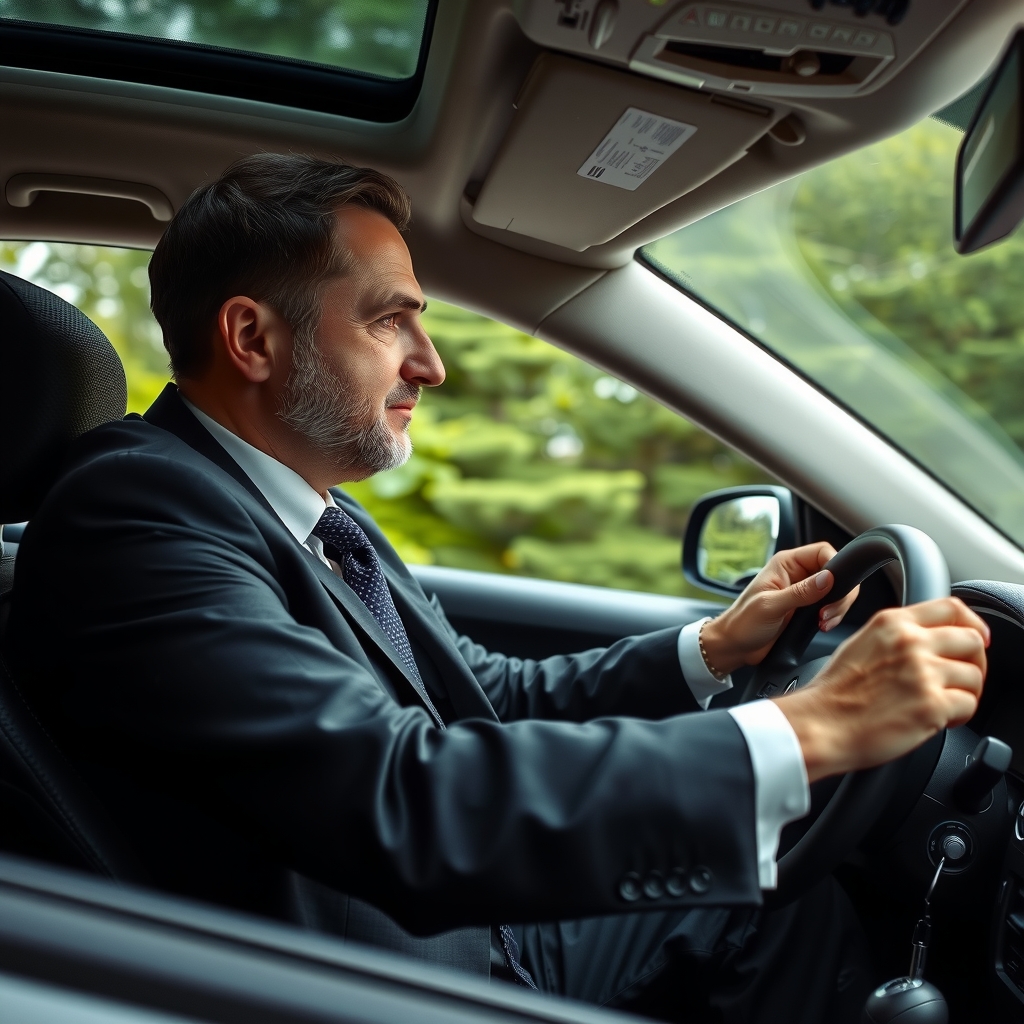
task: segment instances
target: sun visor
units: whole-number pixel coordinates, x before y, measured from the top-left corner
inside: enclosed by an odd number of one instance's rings
[[[781,115],[768,107],[685,89],[563,56],[544,54],[537,59],[517,102],[517,113],[473,206],[472,219],[480,225],[505,230],[578,251],[611,240],[643,218],[705,182],[742,157]]]

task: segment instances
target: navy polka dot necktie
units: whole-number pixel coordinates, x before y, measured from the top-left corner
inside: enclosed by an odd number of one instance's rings
[[[426,692],[404,625],[398,613],[377,555],[364,531],[347,512],[337,506],[328,505],[312,533],[323,543],[326,554],[338,563],[345,581],[366,606],[392,644],[439,727],[445,729],[444,723]],[[510,927],[501,924],[498,930],[506,958],[519,983],[527,987],[536,988],[531,975],[520,963],[518,946]]]
[[[439,727],[444,728],[443,722],[426,691],[403,623],[396,608],[377,555],[364,531],[349,514],[339,507],[331,505],[326,508],[312,533],[322,541],[326,553],[339,564],[344,580],[366,606],[392,644],[414,685]]]

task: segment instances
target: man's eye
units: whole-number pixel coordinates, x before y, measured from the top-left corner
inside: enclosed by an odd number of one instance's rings
[[[383,326],[389,329],[394,328],[397,322],[397,314],[390,314],[380,319],[379,323]]]

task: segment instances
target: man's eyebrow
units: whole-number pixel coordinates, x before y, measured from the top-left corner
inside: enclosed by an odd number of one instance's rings
[[[386,298],[373,302],[373,309],[380,309],[397,307],[422,312],[426,310],[427,306],[427,302],[407,293],[395,293]]]

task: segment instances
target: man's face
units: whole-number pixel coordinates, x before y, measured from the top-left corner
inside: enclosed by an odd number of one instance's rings
[[[396,228],[383,215],[357,207],[346,207],[337,216],[337,241],[342,250],[351,254],[350,270],[323,286],[321,321],[310,337],[295,336],[291,367],[280,405],[280,417],[309,440],[321,454],[338,463],[339,481],[360,479],[403,463],[412,451],[407,432],[422,387],[439,385],[444,379],[444,368],[419,319],[426,304],[414,274],[407,246]]]

